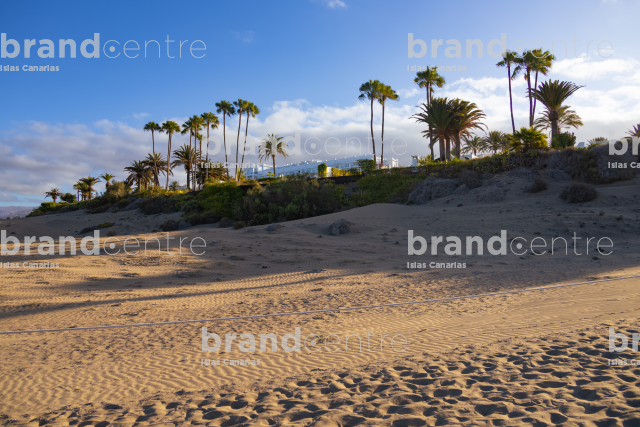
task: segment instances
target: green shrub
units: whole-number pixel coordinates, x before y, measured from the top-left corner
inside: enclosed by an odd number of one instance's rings
[[[361,159],[357,161],[358,167],[361,172],[365,174],[368,174],[375,170],[377,165],[376,166],[376,161],[372,159]]]
[[[103,228],[109,228],[114,226],[115,224],[112,222],[106,222],[99,224],[98,227]]]
[[[554,137],[551,143],[551,147],[555,149],[560,150],[565,148],[574,146],[576,141],[575,135],[567,133],[557,133]]]
[[[150,198],[143,200],[140,204],[140,211],[146,215],[164,214],[168,214],[176,212],[175,203],[173,199],[169,197],[163,196],[156,197]]]
[[[243,221],[236,221],[234,224],[234,229],[241,229],[246,227],[246,223]]]
[[[594,200],[596,199],[598,194],[596,189],[592,187],[582,183],[577,182],[569,185],[564,188],[560,195],[560,198],[570,203],[582,203]]]
[[[196,199],[203,211],[210,211],[214,212],[221,217],[233,217],[234,207],[246,193],[234,183],[230,183],[215,184],[206,186],[201,192],[197,194]]]
[[[318,175],[323,178],[326,177],[327,171],[327,167],[326,163],[323,163],[319,164],[317,169],[318,171]]]
[[[184,220],[187,221],[193,225],[209,224],[213,224],[219,222],[220,218],[216,213],[212,212],[197,212],[186,215],[183,215]]]
[[[531,186],[524,190],[524,192],[529,193],[537,193],[546,190],[548,187],[547,182],[540,178],[536,178],[533,182]]]
[[[63,202],[70,203],[76,203],[76,195],[75,195],[71,193],[65,193],[65,194],[60,197],[60,198]]]
[[[162,231],[166,231],[165,232],[178,230],[178,222],[174,220],[169,220],[159,225],[159,229]]]

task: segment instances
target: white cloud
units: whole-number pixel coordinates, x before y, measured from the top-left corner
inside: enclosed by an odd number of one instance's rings
[[[400,95],[401,100],[414,97],[421,94],[425,94],[426,97],[426,91],[420,90],[418,88],[414,87],[415,88],[406,89],[402,89],[398,90],[398,94]]]
[[[252,31],[244,30],[246,31],[231,31],[231,34],[236,38],[247,44],[253,43],[255,40],[254,36],[254,32]]]
[[[144,112],[140,113],[135,113],[131,116],[136,119],[141,119],[149,116],[149,114]]]
[[[346,8],[347,6],[345,2],[341,0],[322,0],[324,4],[328,7],[333,9],[340,8]]]
[[[612,58],[595,61],[593,58],[587,58],[583,55],[582,57],[565,59],[555,62],[551,70],[552,74],[558,74],[573,81],[593,80],[605,78],[611,78],[623,81],[638,81],[638,71],[640,62],[634,59],[620,59]],[[632,78],[635,73],[635,79]]]

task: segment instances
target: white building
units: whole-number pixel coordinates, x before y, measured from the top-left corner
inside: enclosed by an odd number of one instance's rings
[[[289,164],[281,165],[276,165],[276,172],[278,176],[302,174],[317,174],[319,165],[323,163],[327,164],[327,176],[332,176],[331,169],[335,168],[343,170],[354,168],[358,168],[358,160],[365,159],[371,159],[373,156],[363,155],[364,156],[345,157],[341,159],[334,158],[333,160],[312,160]],[[267,164],[265,163],[245,171],[247,179],[257,179],[266,177],[269,173],[273,174],[273,164]],[[384,168],[394,167],[398,167],[398,159],[392,158],[384,158]],[[380,156],[376,156],[376,163],[380,163]]]

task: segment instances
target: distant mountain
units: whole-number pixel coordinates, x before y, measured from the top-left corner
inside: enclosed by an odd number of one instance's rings
[[[24,217],[36,207],[18,206],[0,206],[0,219],[19,217]]]

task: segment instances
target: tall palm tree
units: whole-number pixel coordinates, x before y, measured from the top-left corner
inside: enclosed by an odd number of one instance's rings
[[[629,135],[633,137],[637,137],[640,138],[640,124],[638,124],[634,126],[626,133]]]
[[[115,176],[111,174],[107,173],[104,173],[98,177],[102,179],[105,181],[105,188],[108,192],[108,190],[111,184],[110,183],[110,182]]]
[[[149,182],[153,176],[153,167],[151,166],[143,160],[144,161],[134,161],[131,165],[124,168],[125,171],[130,173],[126,180],[137,182],[138,191],[141,192],[143,184],[146,187]]]
[[[431,98],[434,92],[434,87],[442,88],[446,82],[445,78],[439,74],[436,67],[427,66],[426,70],[417,72],[414,82],[421,88],[426,88],[426,94],[427,104],[431,104]],[[435,158],[433,147],[437,139],[437,137],[432,132],[428,132],[430,140],[429,145],[432,159]]]
[[[196,154],[194,161],[195,162],[201,161],[202,157],[202,141],[203,137],[200,133],[201,128],[205,125],[204,119],[200,116],[194,115],[191,119],[192,124],[193,128],[194,142],[194,150]],[[196,174],[194,173],[193,176],[193,189],[197,191],[196,184]],[[193,168],[194,171],[197,169],[197,165],[194,163]],[[199,142],[199,148],[197,147]]]
[[[246,108],[245,107],[245,112],[247,116],[245,134],[245,138],[241,163],[241,167],[240,170],[242,170],[242,165],[244,164],[244,160],[248,130],[249,118],[251,117],[255,118],[257,114],[261,114],[259,109],[256,105],[251,102],[248,102],[248,104]]]
[[[552,125],[552,140],[558,132],[558,126],[559,110],[567,99],[574,93],[583,86],[578,86],[573,83],[564,81],[561,82],[557,80],[554,81],[550,80],[540,84],[536,89],[529,89],[529,94],[531,98],[534,98],[541,102],[549,111],[549,119]]]
[[[381,156],[380,167],[384,166],[383,165],[384,143],[384,128],[385,106],[387,99],[395,101],[399,101],[399,95],[390,86],[386,85],[381,85],[378,101],[382,106],[382,121],[381,144]]]
[[[558,110],[558,132],[562,132],[564,128],[573,128],[577,129],[583,125],[582,121],[575,111],[570,109],[570,106],[563,105]],[[546,108],[534,122],[534,128],[548,132],[550,135],[552,126],[550,118],[550,110]]]
[[[535,76],[534,87],[537,87],[538,77],[539,73],[546,77],[552,66],[552,62],[556,59],[554,55],[549,52],[548,50],[544,52],[540,49],[534,49],[532,52],[536,60],[535,60],[533,69],[535,72]],[[534,100],[532,112],[532,118],[535,117],[535,113],[536,109],[537,101],[535,98]]]
[[[157,130],[159,132],[161,129],[160,125],[152,121],[150,121],[144,126],[143,130],[146,131],[150,131],[152,136],[152,152],[155,159],[155,143],[154,134]],[[160,185],[158,179],[158,165],[153,165],[154,171],[155,180],[155,185],[158,186]]]
[[[44,193],[45,194],[45,198],[48,197],[52,198],[54,203],[58,202],[57,201],[57,198],[62,196],[65,194],[60,191],[60,190],[56,188],[52,188],[52,189]]]
[[[249,106],[249,102],[245,100],[239,99],[233,102],[234,107],[239,117],[238,132],[237,138],[236,153],[236,168],[235,179],[238,180],[238,176],[239,170],[238,166],[239,146],[240,131],[241,127],[242,115],[244,114],[245,110]]]
[[[228,101],[223,100],[215,104],[217,108],[216,112],[219,114],[222,113],[223,115],[223,133],[224,149],[225,159],[227,174],[227,181],[229,181],[228,163],[228,159],[226,145],[226,116],[232,116],[236,114],[234,106]]]
[[[430,104],[426,104],[422,103],[419,107],[422,111],[412,116],[418,122],[425,123],[431,127],[431,132],[433,132],[438,136],[440,149],[440,160],[446,160],[445,138],[448,136],[454,116],[452,113],[452,101],[445,98],[433,98]]]
[[[162,124],[161,133],[167,133],[168,137],[168,145],[167,168],[167,178],[165,190],[168,190],[169,184],[169,179],[171,164],[170,159],[171,151],[172,135],[176,132],[180,132],[180,127],[176,122],[172,121],[166,121]]]
[[[531,81],[531,73],[535,71],[538,63],[538,59],[535,55],[533,51],[527,50],[522,53],[522,55],[518,56],[516,60],[517,65],[516,69],[518,72],[522,71],[524,78],[527,83],[527,95],[529,99],[529,127],[533,126],[533,98],[529,95],[532,88]]]
[[[89,199],[93,198],[92,197],[93,190],[93,186],[98,183],[101,182],[99,178],[89,176],[85,178],[81,178],[80,181],[86,184],[88,188]]]
[[[201,116],[207,130],[207,135],[206,156],[205,161],[207,165],[207,170],[206,177],[207,179],[209,175],[208,170],[209,157],[208,159],[209,141],[209,129],[217,129],[219,126],[219,120],[217,116],[210,112],[204,112]]]
[[[520,70],[517,66],[518,53],[508,50],[503,53],[503,60],[497,63],[496,66],[501,67],[506,67],[508,74],[509,94],[510,104],[510,108],[512,127],[513,132],[515,132],[515,125],[513,111],[512,92],[511,81],[516,77]],[[514,70],[512,74],[511,68],[514,67]]]
[[[360,100],[368,99],[370,100],[371,110],[371,123],[370,121],[372,143],[373,149],[374,163],[376,160],[376,154],[374,137],[373,128],[373,106],[374,100],[378,99],[379,93],[382,86],[381,82],[377,80],[369,80],[369,81],[361,85],[359,89],[360,94],[359,97]]]
[[[190,184],[192,180],[192,175],[195,175],[193,167],[197,155],[196,151],[192,147],[185,144],[178,149],[173,152],[176,159],[172,162],[172,166],[174,167],[182,165],[184,168],[187,175],[187,189],[191,189]]]
[[[487,116],[473,103],[455,98],[452,102],[452,112],[454,115],[451,125],[451,136],[455,144],[455,156],[460,159],[461,149],[461,136],[464,134],[469,134],[471,129],[480,129],[486,126],[480,122]]]
[[[288,144],[283,141],[284,137],[280,137],[276,134],[269,134],[267,139],[264,139],[259,148],[259,157],[260,161],[265,160],[271,157],[273,162],[273,173],[276,178],[276,170],[275,159],[277,155],[282,155],[285,159],[288,155],[286,149],[288,148]]]
[[[507,135],[503,132],[494,130],[487,132],[485,137],[483,137],[483,141],[487,149],[491,150],[495,154],[498,152],[502,152],[506,151],[509,147],[509,142],[507,139]]]
[[[478,152],[482,152],[487,149],[487,145],[483,138],[476,135],[472,136],[468,135],[463,137],[465,145],[462,150],[462,154],[468,154],[472,153],[474,157],[477,156]]]
[[[547,146],[548,144],[546,135],[539,130],[532,127],[522,127],[521,129],[512,134],[507,136],[512,150],[525,152],[531,149],[539,149]]]

